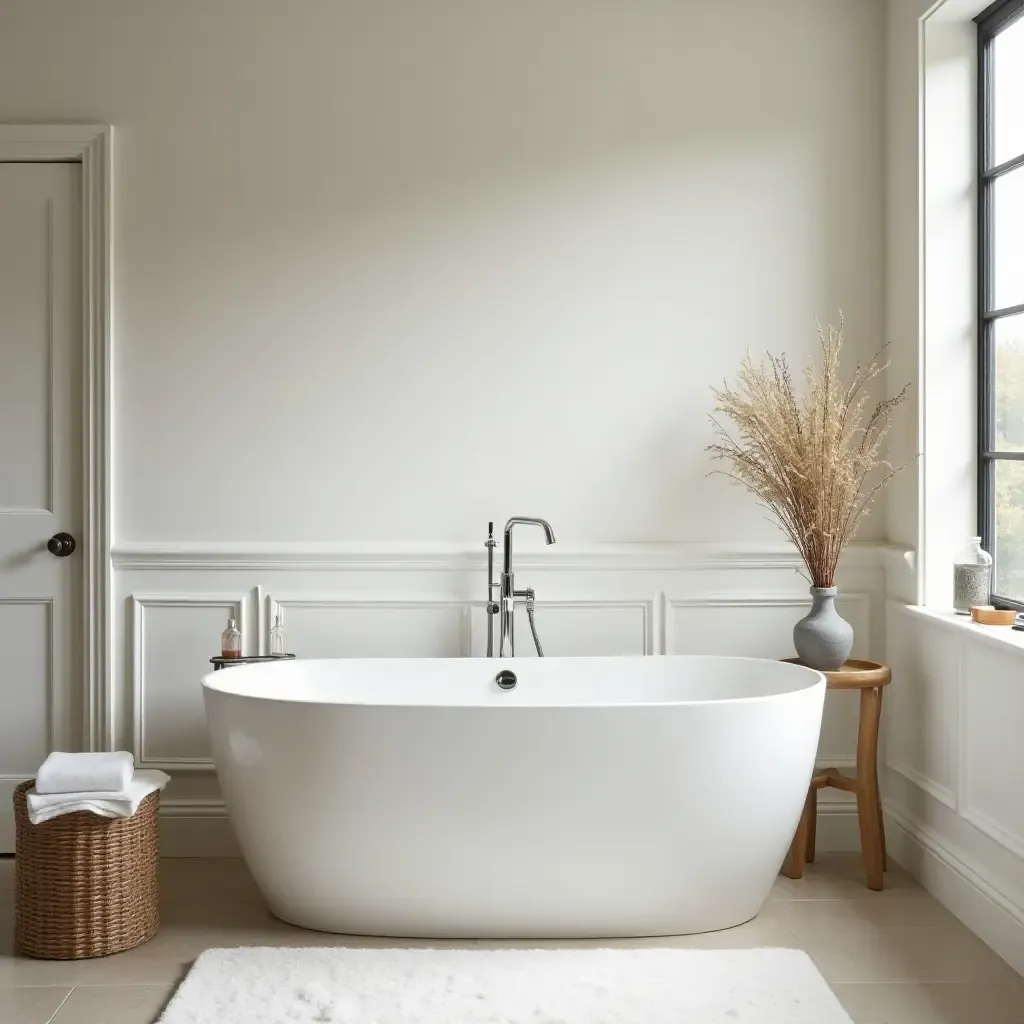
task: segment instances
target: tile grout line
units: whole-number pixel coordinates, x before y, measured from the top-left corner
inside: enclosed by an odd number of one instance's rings
[[[60,1011],[72,994],[76,986],[72,985],[61,1002],[44,1024],[52,1024]]]

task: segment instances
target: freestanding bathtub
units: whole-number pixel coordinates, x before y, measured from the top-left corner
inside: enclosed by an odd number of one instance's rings
[[[206,710],[219,779],[243,854],[272,912],[286,922],[323,931],[409,937],[602,937],[692,933],[735,926],[757,915],[772,886],[798,822],[812,773],[825,693],[824,677],[807,668],[764,660],[707,656],[609,658],[312,660],[238,667],[203,678]],[[508,691],[495,684],[499,670],[512,670],[519,681]]]

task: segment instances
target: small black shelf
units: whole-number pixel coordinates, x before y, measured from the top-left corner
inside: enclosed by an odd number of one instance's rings
[[[286,653],[282,654],[259,655],[255,656],[229,657],[217,656],[209,658],[210,663],[214,665],[214,671],[239,665],[261,663],[286,660],[295,660],[296,654]]]

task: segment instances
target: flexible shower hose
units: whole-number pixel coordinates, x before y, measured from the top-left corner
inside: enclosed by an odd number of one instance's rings
[[[534,604],[534,598],[531,596],[527,599],[526,606],[527,615],[538,657],[544,657],[543,650],[538,635],[535,623]]]

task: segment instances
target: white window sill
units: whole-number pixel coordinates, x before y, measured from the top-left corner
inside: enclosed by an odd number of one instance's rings
[[[946,610],[938,610],[921,606],[908,605],[906,609],[909,613],[923,617],[933,622],[940,623],[946,628],[957,633],[962,638],[969,638],[974,642],[993,647],[1005,653],[1019,652],[1024,658],[1024,631],[1018,631],[1008,626],[991,626],[976,624],[970,617]]]

